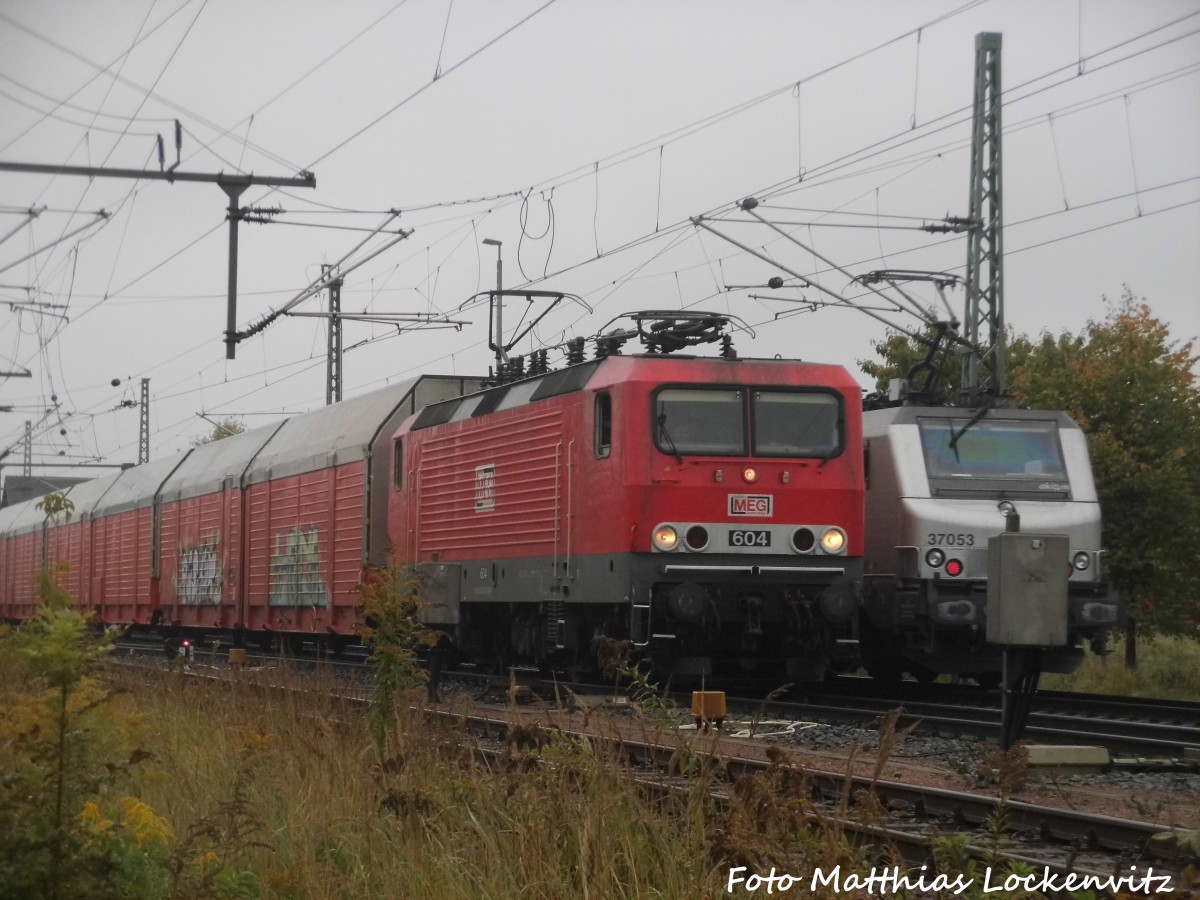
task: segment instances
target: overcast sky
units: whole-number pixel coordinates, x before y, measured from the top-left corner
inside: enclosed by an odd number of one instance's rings
[[[311,170],[316,188],[247,189],[241,205],[282,209],[269,223],[240,226],[239,329],[295,298],[331,263],[345,267],[344,311],[421,314],[467,322],[457,330],[346,323],[345,396],[425,373],[487,373],[487,309],[467,300],[494,285],[498,239],[506,287],[529,286],[579,295],[548,314],[518,351],[594,334],[622,312],[638,309],[709,309],[736,314],[754,330],[735,337],[741,356],[787,356],[857,367],[885,326],[860,312],[800,305],[824,296],[813,288],[751,288],[790,271],[855,299],[864,293],[849,278],[878,268],[964,271],[964,237],[920,231],[919,225],[967,214],[975,35],[1002,32],[1004,237],[1007,322],[1020,333],[1078,331],[1129,285],[1183,342],[1200,334],[1200,10],[1197,0],[991,0],[987,2],[705,2],[701,0],[423,0],[360,2],[125,0],[103,3],[7,0],[0,7],[0,162],[158,170],[157,135],[175,164],[175,119],[183,126],[179,171],[289,177]],[[138,453],[138,384],[150,377],[152,459],[178,451],[229,415],[253,427],[325,403],[325,324],[321,318],[283,316],[224,359],[228,239],[225,195],[217,184],[0,173],[0,372],[0,450],[15,447],[4,468],[20,460],[25,419],[35,422],[34,460],[128,462]],[[749,195],[763,199],[762,213],[844,272],[734,210]],[[778,261],[773,267],[691,222],[703,214],[720,231]],[[510,299],[507,324],[541,308]],[[319,293],[294,310],[318,313],[328,301]],[[947,294],[961,316],[963,292]],[[937,296],[915,287],[922,304]]]

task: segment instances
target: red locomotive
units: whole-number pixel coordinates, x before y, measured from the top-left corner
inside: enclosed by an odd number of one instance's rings
[[[423,574],[426,620],[450,635],[460,656],[486,667],[526,665],[574,671],[595,669],[594,637],[631,640],[665,673],[692,677],[729,674],[816,678],[831,661],[854,658],[862,572],[864,485],[859,387],[841,366],[736,358],[728,346],[720,359],[664,353],[720,337],[723,316],[655,312],[637,319],[650,353],[620,356],[619,340],[601,340],[601,356],[586,362],[577,348],[569,366],[482,389],[480,380],[427,376],[71,489],[73,520],[51,524],[31,503],[0,511],[0,583],[3,616],[21,620],[33,612],[30,578],[40,567],[67,560],[73,596],[107,622],[156,626],[197,637],[227,631],[267,643],[276,638],[337,644],[351,640],[360,615],[357,589],[367,569],[394,561]]]
[[[791,361],[685,357],[657,353],[603,358],[427,407],[396,432],[390,530],[397,557],[425,574],[431,621],[453,634],[463,656],[500,665],[521,663],[574,670],[594,665],[593,636],[624,637],[647,652],[660,671],[690,677],[733,673],[817,677],[841,649],[852,657],[862,569],[863,489],[859,388],[844,368]],[[653,334],[659,348],[672,328],[692,329],[705,318],[675,314]]]

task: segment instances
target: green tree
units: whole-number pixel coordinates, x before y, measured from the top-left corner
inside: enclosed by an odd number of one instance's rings
[[[1062,409],[1074,418],[1088,435],[1095,479],[1104,517],[1104,538],[1109,576],[1131,610],[1149,624],[1166,632],[1195,633],[1200,624],[1200,384],[1194,374],[1198,361],[1191,343],[1172,342],[1167,325],[1154,317],[1148,305],[1127,289],[1103,321],[1089,321],[1079,334],[1043,335],[1035,342],[1023,336],[1010,337],[1006,359],[1011,394],[1021,408]],[[889,378],[903,375],[921,350],[909,337],[893,334],[874,345],[880,361],[860,361],[860,367],[883,388]]]
[[[190,443],[193,448],[202,446],[211,442],[218,441],[245,431],[246,427],[244,423],[232,417],[227,417],[213,424],[211,432],[207,435],[191,439]]]

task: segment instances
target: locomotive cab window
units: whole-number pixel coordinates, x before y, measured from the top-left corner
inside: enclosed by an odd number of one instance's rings
[[[1029,481],[1044,483],[1067,483],[1068,477],[1060,446],[1057,423],[1049,420],[985,419],[975,421],[968,416],[945,419],[924,418],[918,419],[928,475],[931,479]]]
[[[606,458],[610,456],[612,443],[612,406],[611,395],[607,393],[596,394],[594,406],[594,417],[595,421],[594,444],[596,458]]]
[[[756,456],[828,458],[840,452],[843,445],[841,400],[837,394],[821,391],[773,391],[756,391],[753,395],[753,416],[754,452]]]
[[[653,404],[655,445],[663,452],[676,455],[706,455],[729,456],[746,455],[745,407],[742,390],[726,388],[681,388],[663,388],[654,395]]]
[[[394,490],[401,490],[403,483],[403,468],[404,464],[403,449],[403,439],[397,439],[394,443],[393,474],[393,486]]]

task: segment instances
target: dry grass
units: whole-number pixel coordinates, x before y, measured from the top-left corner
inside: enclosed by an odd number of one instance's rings
[[[262,690],[249,672],[234,680],[206,684],[174,672],[155,672],[119,700],[146,718],[139,740],[152,757],[132,769],[129,791],[169,824],[170,841],[159,858],[171,890],[144,896],[310,898],[660,898],[725,896],[730,867],[745,866],[745,873],[832,871],[862,872],[891,861],[859,849],[838,821],[846,813],[871,823],[887,815],[877,802],[846,789],[831,812],[812,802],[805,773],[776,751],[770,770],[726,784],[723,768],[711,755],[715,736],[675,731],[668,716],[647,716],[640,721],[648,736],[675,742],[677,770],[695,776],[675,792],[647,791],[634,783],[628,766],[603,743],[567,736],[549,724],[515,726],[500,761],[484,761],[472,736],[428,718],[420,711],[421,690],[388,722],[387,758],[381,758],[362,707],[335,698],[328,685],[281,671],[298,689],[287,693]],[[1142,642],[1136,673],[1125,672],[1119,647],[1103,667],[1093,658],[1062,687],[1118,693],[1138,691],[1157,696],[1200,696],[1200,644],[1158,637]],[[876,777],[902,735],[889,721],[881,731]],[[730,799],[720,805],[709,797],[712,786],[721,785]],[[0,653],[0,675],[21,675]]]
[[[806,774],[775,749],[769,770],[724,785],[724,768],[710,756],[715,736],[663,730],[657,736],[676,742],[679,768],[696,776],[675,792],[648,791],[634,782],[627,764],[614,756],[607,743],[568,736],[548,725],[515,725],[500,761],[484,761],[474,737],[426,717],[419,708],[401,707],[391,724],[387,759],[380,759],[362,708],[332,698],[307,676],[288,695],[258,689],[248,674],[239,681],[203,684],[166,671],[125,697],[153,722],[152,761],[140,767],[137,794],[168,821],[175,837],[170,850],[177,897],[353,898],[668,898],[725,896],[731,866],[745,866],[744,875],[777,871],[805,875],[817,868],[867,873],[873,865],[898,864],[891,854],[869,856],[839,823],[849,812],[869,823],[887,816],[874,797],[852,795],[848,784],[832,811],[812,801]],[[889,721],[880,736],[880,765],[904,736]],[[715,784],[723,787],[729,801],[718,804],[709,794]],[[835,896],[825,887],[810,895],[804,883],[802,896]]]
[[[265,896],[285,897],[604,898],[715,896],[725,877],[710,853],[709,825],[715,813],[699,790],[671,798],[651,799],[625,777],[624,767],[602,748],[546,729],[516,728],[500,764],[486,762],[474,751],[475,739],[425,720],[420,713],[402,709],[394,723],[391,758],[378,760],[361,709],[312,695],[280,697],[244,685],[213,688],[170,676],[133,700],[157,723],[155,774],[143,782],[143,799],[170,820],[177,835],[197,835],[182,864],[193,866],[208,852],[219,856],[211,865],[256,874]]]

